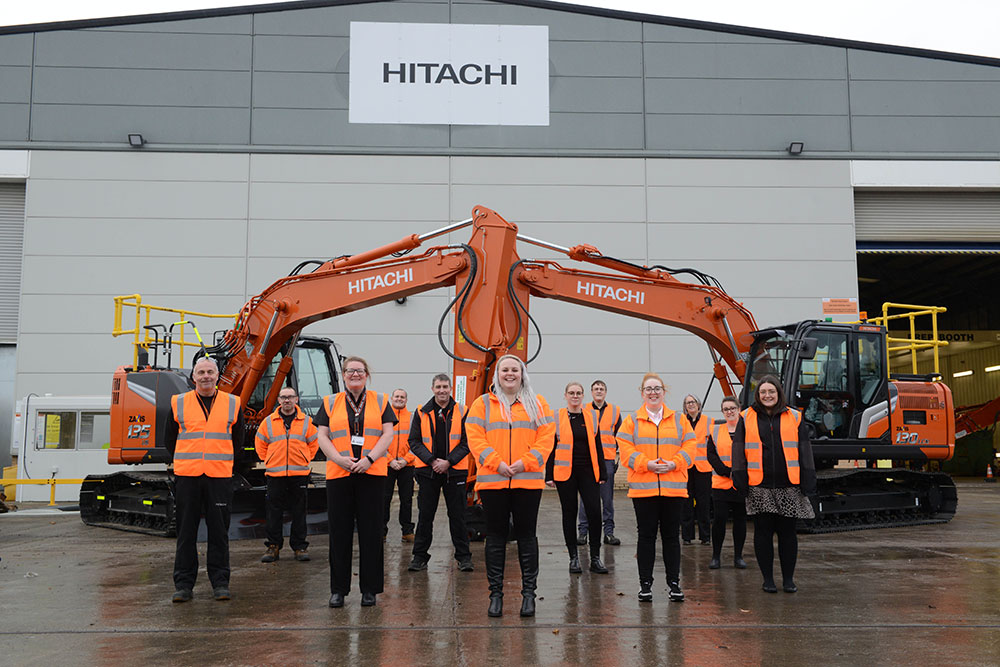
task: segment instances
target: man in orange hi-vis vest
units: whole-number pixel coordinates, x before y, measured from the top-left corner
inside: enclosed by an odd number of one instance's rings
[[[234,453],[243,449],[244,427],[239,397],[216,390],[219,372],[216,361],[205,356],[195,363],[192,373],[195,390],[173,396],[171,402],[173,420],[168,420],[164,444],[173,457],[177,538],[174,571],[175,592],[172,599],[176,604],[191,600],[198,569],[197,536],[200,519],[204,513],[208,535],[207,570],[215,600],[230,600],[229,527],[233,489],[232,480]]]

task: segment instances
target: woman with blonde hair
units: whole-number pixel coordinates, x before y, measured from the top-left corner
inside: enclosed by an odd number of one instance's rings
[[[687,471],[695,459],[695,435],[688,420],[681,414],[666,407],[663,401],[666,387],[659,375],[647,372],[640,386],[643,405],[634,413],[627,416],[617,434],[621,460],[628,470],[629,496],[633,502],[637,525],[637,561],[640,584],[639,601],[651,602],[657,532],[661,535],[670,601],[684,601],[684,595],[679,584],[680,552],[679,533],[684,502],[687,497]]]
[[[538,511],[544,484],[545,464],[552,449],[555,426],[553,414],[544,398],[534,393],[523,361],[514,355],[504,355],[497,360],[491,390],[476,399],[469,408],[465,426],[470,451],[478,467],[476,484],[486,515],[485,563],[490,592],[489,617],[502,616],[506,541],[511,518],[517,543],[522,579],[522,597],[521,616],[534,616],[539,557],[536,532]]]

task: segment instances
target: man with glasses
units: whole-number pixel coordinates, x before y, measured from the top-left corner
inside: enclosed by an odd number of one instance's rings
[[[258,429],[255,441],[255,449],[259,458],[265,463],[266,489],[266,552],[260,560],[265,563],[277,562],[283,543],[283,517],[286,507],[291,513],[292,517],[289,541],[296,561],[309,561],[306,520],[308,483],[311,471],[310,463],[318,451],[318,431],[310,417],[299,408],[297,391],[289,386],[280,390],[278,398],[279,407],[263,421]]]
[[[590,389],[593,401],[591,407],[599,413],[600,438],[604,451],[604,459],[607,472],[607,481],[599,487],[602,506],[603,537],[604,544],[616,546],[621,544],[620,539],[614,535],[615,524],[614,517],[614,477],[618,467],[618,451],[616,435],[622,423],[620,407],[606,402],[607,388],[605,381],[597,379],[593,382]],[[578,536],[577,541],[578,545],[586,545],[590,529],[583,505],[581,500],[579,508]]]
[[[711,534],[710,515],[712,468],[707,456],[707,440],[712,430],[712,420],[702,413],[700,400],[690,394],[684,397],[683,411],[695,434],[696,454],[693,464],[689,471],[687,483],[688,495],[683,510],[681,532],[684,545],[691,545],[695,537],[695,522],[698,527],[698,537],[702,545],[711,545]]]

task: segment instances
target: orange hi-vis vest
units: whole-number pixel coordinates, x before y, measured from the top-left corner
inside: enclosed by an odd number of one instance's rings
[[[617,451],[617,442],[614,427],[617,424],[621,414],[620,407],[606,402],[602,411],[599,411],[600,438],[604,451],[604,458],[606,462],[614,462]]]
[[[712,434],[713,441],[718,455],[721,460],[727,467],[732,468],[732,442],[731,433],[729,432],[727,422],[723,421],[715,424]],[[724,490],[733,489],[732,478],[719,475],[713,469],[712,476],[712,488],[716,489]]]
[[[694,467],[700,472],[707,473],[713,471],[707,457],[707,439],[712,430],[713,420],[703,413],[699,417],[693,428],[695,436],[695,443],[696,449],[694,461]]]
[[[629,497],[654,497],[658,496],[687,497],[687,470],[692,465],[695,454],[695,436],[688,421],[681,413],[672,411],[664,406],[662,419],[657,425],[648,419],[645,405],[625,418],[617,436],[622,460],[628,468]],[[647,463],[658,460],[675,462],[675,469],[669,473],[658,474],[648,471]]]
[[[461,440],[462,428],[462,420],[466,413],[465,405],[455,403],[452,414],[448,443],[448,450],[449,454],[458,446]],[[420,417],[422,442],[425,448],[433,455],[433,439],[436,422],[434,415],[426,413],[419,407],[416,414]],[[468,470],[468,454],[450,468],[462,470]],[[429,467],[418,457],[414,457],[413,466],[418,467]]]
[[[407,465],[415,465],[416,457],[410,451],[408,441],[408,436],[411,423],[412,413],[404,407],[404,408],[397,410],[393,408],[398,420],[394,427],[393,439],[388,448],[386,455],[389,460],[401,458],[407,462]]]
[[[799,450],[798,430],[801,420],[801,413],[791,408],[786,408],[780,418],[780,433],[789,481],[796,486],[800,483]],[[763,481],[762,454],[762,445],[758,425],[757,414],[754,409],[750,408],[743,411],[743,416],[745,428],[745,453],[750,486],[757,486]]]
[[[265,475],[278,477],[310,475],[310,463],[318,451],[318,430],[310,418],[296,405],[296,413],[287,431],[279,408],[269,415],[259,426],[255,440],[255,449],[259,458],[265,463]]]
[[[501,402],[490,392],[478,397],[469,408],[465,426],[470,451],[478,467],[476,483],[476,490],[505,489],[544,489],[545,464],[554,445],[555,421],[551,410],[542,396],[537,396],[539,411],[539,421],[537,425],[531,422],[526,411],[519,401],[513,404],[509,423],[503,414]],[[497,472],[500,462],[511,464],[518,460],[523,461],[525,470],[508,479]]]
[[[558,411],[556,426],[553,474],[554,481],[559,482],[568,480],[572,471],[572,459],[574,439],[569,417],[568,409],[563,408]],[[585,408],[583,412],[588,438],[588,448],[596,481],[600,481],[600,470],[596,452],[597,432],[599,417],[597,411],[592,408]]]
[[[336,450],[343,456],[353,459],[347,401],[345,392],[341,392],[335,395],[326,395],[323,400],[323,407],[329,419],[330,440]],[[389,399],[387,395],[367,389],[364,410],[362,456],[369,455],[383,434],[382,414]],[[350,476],[349,472],[333,461],[327,461],[326,470],[326,480]],[[364,474],[387,476],[387,458],[383,456],[376,459]]]
[[[214,478],[232,478],[234,457],[232,429],[238,418],[240,406],[239,397],[217,390],[211,409],[207,417],[195,390],[171,396],[172,413],[179,429],[174,456],[174,474],[178,476],[206,476]]]

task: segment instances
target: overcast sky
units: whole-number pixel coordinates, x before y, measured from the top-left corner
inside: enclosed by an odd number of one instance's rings
[[[997,35],[1000,24],[1000,0],[828,0],[824,2],[813,0],[627,0],[592,0],[575,3],[639,12],[889,44],[893,44],[1000,58],[1000,40]],[[15,25],[77,19],[165,12],[211,7],[264,4],[250,0],[0,0],[0,25]]]

